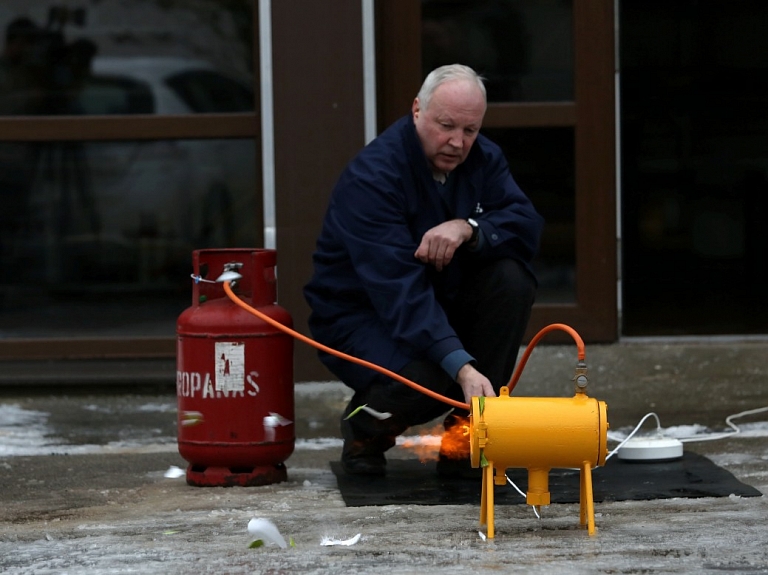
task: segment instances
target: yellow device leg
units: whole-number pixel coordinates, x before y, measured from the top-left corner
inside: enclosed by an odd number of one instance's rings
[[[487,525],[487,481],[488,467],[484,467],[482,470],[481,500],[480,519],[480,525]]]
[[[580,524],[583,528],[586,524],[590,536],[594,535],[595,531],[594,506],[591,467],[590,462],[586,461],[582,465],[580,476]]]
[[[487,511],[487,536],[489,539],[493,539],[495,535],[494,522],[494,466],[492,461],[488,461],[488,466],[484,468],[485,476],[486,503]]]

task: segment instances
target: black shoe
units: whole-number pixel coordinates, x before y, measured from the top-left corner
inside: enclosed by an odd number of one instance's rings
[[[368,454],[363,453],[358,455],[354,455],[343,453],[341,460],[342,467],[345,472],[350,475],[386,476],[386,459],[383,453],[375,454],[368,453]]]
[[[347,474],[356,475],[382,476],[386,475],[386,460],[384,453],[396,444],[396,436],[385,433],[371,436],[365,436],[366,431],[370,433],[371,430],[362,430],[353,427],[352,422],[343,415],[341,423],[341,431],[344,442],[341,459],[342,467]],[[349,405],[345,413],[352,411],[352,404]]]

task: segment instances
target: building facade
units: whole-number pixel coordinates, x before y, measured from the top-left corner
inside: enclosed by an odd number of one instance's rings
[[[768,334],[768,317],[759,286],[766,267],[768,199],[768,41],[762,31],[768,22],[768,6],[759,0],[478,0],[111,0],[50,3],[42,0],[6,0],[0,10],[5,36],[0,71],[0,361],[175,357],[175,320],[191,301],[191,250],[212,247],[275,247],[278,253],[278,298],[304,334],[309,311],[300,293],[311,272],[311,255],[331,188],[347,161],[378,132],[407,112],[425,74],[435,66],[458,61],[472,66],[486,77],[489,101],[484,131],[503,147],[514,176],[547,221],[537,272],[540,288],[528,336],[550,323],[567,323],[592,343],[639,337],[762,337]],[[295,370],[297,381],[329,378],[310,347],[296,343]],[[555,333],[549,341],[568,341]]]

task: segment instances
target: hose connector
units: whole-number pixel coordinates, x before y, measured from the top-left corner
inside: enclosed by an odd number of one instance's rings
[[[222,273],[216,280],[217,283],[221,283],[228,282],[233,285],[239,280],[242,279],[242,275],[236,271],[243,267],[243,264],[240,262],[230,262],[225,264],[224,264]]]
[[[587,367],[585,362],[579,361],[576,368],[574,378],[571,380],[575,382],[575,394],[586,394],[586,389],[588,384]]]

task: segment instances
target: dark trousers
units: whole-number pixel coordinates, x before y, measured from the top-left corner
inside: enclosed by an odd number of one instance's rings
[[[497,394],[500,388],[508,383],[514,368],[535,297],[535,279],[515,260],[499,260],[480,268],[461,288],[457,298],[445,310],[449,320],[465,348],[477,361],[476,368],[490,380]],[[432,398],[400,382],[389,380],[355,393],[342,416],[341,429],[345,442],[370,442],[372,450],[381,452],[395,445],[396,437],[412,426],[426,423],[453,409],[450,405]],[[463,391],[440,366],[425,360],[414,360],[407,364],[398,374],[444,396],[464,402]],[[392,417],[380,420],[362,410],[349,419],[344,418],[362,404],[380,412],[390,412]],[[457,409],[454,414],[466,415]]]

